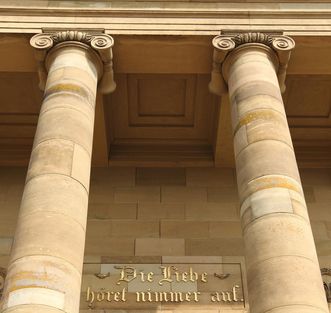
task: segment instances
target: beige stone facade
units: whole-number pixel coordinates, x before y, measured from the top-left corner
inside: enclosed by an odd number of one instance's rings
[[[175,313],[220,313],[225,312],[278,313],[328,313],[331,308],[331,169],[331,30],[329,1],[255,1],[44,1],[0,1],[0,12],[0,165],[0,313],[154,312]]]
[[[230,169],[218,169],[192,168],[167,170],[139,168],[122,168],[106,169],[93,168],[91,175],[91,188],[84,263],[93,263],[94,268],[85,268],[85,278],[91,273],[98,273],[100,264],[117,263],[129,263],[159,264],[163,256],[176,257],[187,262],[186,257],[201,257],[209,263],[222,262],[222,257],[235,258],[244,256],[244,243],[240,227],[239,202],[235,192],[235,171]],[[321,268],[330,266],[331,258],[330,254],[331,240],[330,231],[331,217],[327,208],[330,202],[331,170],[303,169],[301,175],[318,256]],[[7,267],[17,219],[21,195],[23,190],[26,170],[19,168],[2,168],[1,183],[1,267]],[[157,181],[152,184],[148,178],[153,172],[158,174]],[[193,192],[197,196],[193,199],[186,196]],[[88,309],[86,302],[82,300],[82,308]],[[179,198],[164,197],[165,194],[174,195]],[[96,282],[102,285],[102,279]],[[211,308],[210,312],[214,312],[216,308]],[[120,198],[124,193],[127,198]]]

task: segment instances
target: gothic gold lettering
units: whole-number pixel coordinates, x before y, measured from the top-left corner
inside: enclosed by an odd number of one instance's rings
[[[104,300],[105,300],[105,293],[103,291],[99,291],[98,293],[97,291],[97,294],[96,298],[98,302],[100,302]]]
[[[88,286],[87,291],[86,301],[89,302],[90,305],[92,305],[95,299],[95,295],[93,291],[92,291],[90,287],[89,288]]]
[[[183,302],[183,296],[182,292],[170,292],[170,298],[171,302]]]
[[[171,275],[171,270],[170,266],[162,266],[160,267],[162,271],[163,278],[158,281],[159,285],[163,285],[163,282],[172,282]]]
[[[120,279],[115,283],[119,285],[121,281],[128,282],[129,282],[136,278],[137,276],[136,269],[132,267],[122,266],[124,267],[120,267],[117,269],[121,269],[120,275]]]
[[[233,297],[233,301],[238,302],[237,293],[237,289],[241,288],[237,285],[234,285],[232,289]]]
[[[200,301],[199,300],[198,295],[202,294],[199,292],[193,292],[194,300],[196,302]]]

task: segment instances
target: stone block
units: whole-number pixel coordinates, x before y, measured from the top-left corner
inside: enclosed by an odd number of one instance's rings
[[[186,203],[194,202],[198,202],[207,201],[207,189],[202,187],[184,187],[180,186],[176,187],[172,186],[166,186],[161,188],[161,194],[162,202],[168,202],[166,203],[175,202],[188,202]]]
[[[202,264],[206,263],[208,267],[210,262],[211,263],[222,263],[223,258],[221,257],[223,256],[162,256],[162,263],[164,264],[169,263],[190,264]]]
[[[322,282],[319,268],[316,263],[306,258],[292,255],[273,258],[257,263],[248,271],[247,276],[250,305],[258,312],[267,312],[273,309],[290,305],[297,305],[299,302],[302,306],[319,307],[321,303],[325,303],[325,295],[324,291],[321,287]],[[276,285],[281,286],[281,288],[275,288]],[[273,297],[269,297],[272,292]],[[300,310],[294,312],[302,312]]]
[[[261,190],[273,188],[282,188],[287,189],[293,199],[295,198],[303,204],[304,204],[302,187],[300,182],[288,176],[273,174],[269,175],[263,175],[250,181],[246,185],[242,185],[239,190],[239,194],[241,201],[243,201],[252,194]]]
[[[210,227],[209,225],[210,231],[210,237],[213,238],[242,238],[241,223],[239,222],[232,222],[228,221],[226,222],[210,222]]]
[[[202,187],[218,187],[231,186],[235,186],[235,174],[233,169],[219,168],[188,168],[186,171],[187,186]]]
[[[151,185],[155,186],[160,185],[186,185],[186,172],[184,168],[137,168],[136,177],[136,185]]]
[[[322,224],[325,224],[326,229],[328,237],[329,238],[331,239],[331,222],[327,222]]]
[[[91,185],[95,185],[99,187],[105,187],[103,188],[112,187],[134,187],[135,183],[135,168],[129,167],[121,167],[101,168],[93,167],[91,171]]]
[[[145,220],[149,220],[170,219],[185,219],[185,203],[162,203],[142,202],[138,204],[138,219]]]
[[[1,255],[0,253],[0,267],[4,268],[8,268],[7,267],[9,263],[10,257],[9,255]]]
[[[110,202],[108,203],[90,203],[88,213],[89,218],[94,219],[136,219],[137,215],[137,205],[134,203],[119,203],[121,204],[115,203]]]
[[[101,261],[101,256],[95,255],[90,255],[85,253],[84,256],[84,263],[100,263]]]
[[[13,238],[11,237],[0,237],[0,254],[1,256],[5,255],[9,255],[10,254],[13,242]]]
[[[303,185],[304,198],[305,198],[306,203],[311,203],[316,202],[315,194],[314,189],[314,187],[312,186]]]
[[[7,274],[7,279],[15,286],[20,286],[20,288],[15,288],[15,291],[27,291],[27,293],[17,293],[13,298],[11,292],[3,298],[4,307],[16,306],[16,304],[24,304],[25,307],[30,304],[48,305],[47,299],[51,303],[61,303],[63,311],[72,312],[78,303],[80,294],[75,291],[80,290],[80,277],[81,265],[78,270],[70,263],[61,258],[43,255],[29,255],[16,260],[11,266]],[[46,296],[40,291],[51,291]],[[33,286],[30,285],[33,280]],[[47,272],[47,277],[44,276]]]
[[[110,220],[96,220],[88,219],[87,223],[86,236],[87,237],[94,237],[102,239],[102,238],[106,236],[110,236],[112,231],[112,224]]]
[[[84,148],[79,145],[75,144],[74,147],[73,155],[71,172],[71,176],[78,181],[85,187],[87,191],[89,190],[90,182],[90,174],[91,160],[91,156]]]
[[[236,186],[233,186],[229,187],[207,188],[208,198],[208,202],[230,203],[239,203],[238,192]]]
[[[267,175],[282,175],[291,177],[300,182],[299,174],[297,168],[294,152],[287,144],[281,142],[270,140],[264,140],[262,141],[251,144],[240,153],[236,158],[237,170],[238,186],[240,190],[244,189],[248,182],[259,177]]]
[[[24,215],[20,217],[15,237],[15,244],[13,247],[12,256],[12,260],[16,260],[28,255],[46,255],[51,256],[65,260],[73,265],[80,270],[84,252],[85,231],[80,224],[64,215],[45,211],[47,212]]]
[[[324,202],[330,203],[331,201],[331,194],[330,189],[331,191],[331,187],[330,185],[326,185],[320,186],[316,185],[318,186],[314,186],[314,193],[316,202]]]
[[[44,113],[45,111],[66,107],[64,108],[76,110],[80,112],[86,116],[94,116],[94,107],[87,101],[82,101],[82,98],[78,97],[75,94],[67,92],[68,93],[62,93],[60,97],[48,97],[47,101],[47,105],[41,107],[40,113]]]
[[[313,262],[317,263],[317,260],[311,231],[308,222],[297,216],[284,213],[285,214],[270,214],[253,222],[245,228],[244,232],[245,238],[246,264],[248,269],[266,260],[274,258],[280,258],[286,256],[296,256],[307,259]]]
[[[105,204],[112,203],[114,202],[115,192],[115,187],[110,187],[103,185],[101,185],[91,184],[89,194],[89,203],[92,204]]]
[[[86,219],[88,199],[88,195],[85,188],[77,181],[67,176],[59,175],[43,175],[33,178],[35,179],[29,181],[26,185],[22,200],[22,204],[20,210],[20,216],[32,214],[36,214],[36,216],[45,212],[50,212],[58,214],[62,214],[65,218],[76,220],[84,230],[86,226]]]
[[[293,209],[290,194],[286,188],[271,188],[260,190],[254,193],[244,201],[241,207],[241,216],[243,216],[243,221],[242,221],[245,226],[252,221],[266,215],[274,213],[293,213]]]
[[[46,89],[47,89],[56,83],[64,77],[75,77],[74,82],[79,84],[85,86],[86,90],[89,86],[89,93],[96,93],[90,89],[96,84],[96,79],[95,74],[91,74],[90,69],[82,69],[81,66],[83,64],[68,64],[66,65],[62,63],[60,66],[52,66],[49,73],[47,81]]]
[[[186,255],[195,255],[200,256],[198,255],[213,256],[221,256],[225,255],[232,256],[239,256],[244,255],[244,244],[241,238],[211,238],[207,239],[185,239],[185,247]]]
[[[143,264],[160,264],[161,262],[161,256],[102,256],[101,258],[101,262],[104,263],[108,263],[133,264],[138,263],[138,264],[142,263]]]
[[[273,110],[266,109],[262,109],[247,113],[239,123],[238,128],[241,124],[245,125],[248,144],[263,140],[276,140],[281,141],[286,143],[290,146],[292,146],[292,143],[285,115],[284,115]],[[241,150],[245,148],[245,145],[241,145],[237,150]],[[236,141],[236,135],[235,138]]]
[[[331,263],[331,255],[329,256],[318,256],[318,257],[320,268],[329,268]]]
[[[327,223],[319,222],[311,222],[311,227],[313,234],[315,240],[326,240],[331,238],[328,235]]]
[[[217,221],[215,220],[224,221],[239,221],[239,206],[235,203],[229,203],[197,202],[195,203],[191,203],[187,204],[186,209],[186,219],[190,220]]]
[[[308,208],[309,218],[310,216],[311,221],[331,222],[331,215],[330,204],[328,203],[309,203]]]
[[[209,222],[191,221],[161,221],[161,237],[174,238],[209,238]]]
[[[229,87],[229,94],[231,98],[238,88],[249,85],[253,85],[257,82],[263,81],[264,82],[279,88],[277,78],[274,71],[270,66],[270,64],[263,64],[262,62],[258,61],[251,60],[237,68],[232,68],[228,83]],[[261,92],[267,93],[263,88]]]
[[[1,213],[0,216],[0,237],[9,237],[14,236],[17,221],[17,217],[15,218],[1,217]]]
[[[148,256],[181,255],[185,255],[185,246],[184,239],[152,238],[137,238],[136,241],[135,254],[139,256],[139,255],[144,256],[144,255]]]
[[[252,97],[245,98],[245,105],[241,105],[235,100],[232,106],[232,111],[231,115],[233,119],[232,125],[236,125],[238,120],[242,119],[244,115],[251,111],[263,109],[271,109],[275,111],[285,115],[284,105],[282,103],[278,93],[279,100],[271,95],[265,94],[256,94]]]
[[[40,117],[35,137],[34,145],[36,145],[43,141],[54,139],[61,139],[71,141],[81,146],[91,153],[93,130],[93,117],[88,117],[80,112],[75,110],[64,108],[57,108],[45,112],[40,115]]]
[[[237,130],[234,126],[234,131],[236,131],[234,138],[235,138],[234,143],[234,153],[235,155],[239,155],[241,151],[249,145],[246,125],[243,125],[243,126],[238,129]]]
[[[148,202],[160,202],[160,187],[150,186],[136,186],[138,187],[128,188],[116,188],[115,192],[114,197],[115,202],[120,203],[125,203]]]
[[[40,175],[51,174],[60,174],[70,176],[73,162],[74,147],[74,143],[70,141],[66,140],[56,139],[51,139],[40,143],[34,147],[31,155],[29,169],[27,176],[27,180],[29,180],[36,176]]]
[[[320,256],[330,256],[331,254],[331,241],[330,239],[326,240],[320,240],[316,239],[315,241],[317,254]]]
[[[97,263],[93,264],[88,264],[84,263],[83,268],[83,275],[84,275],[88,274],[93,275],[97,273],[100,273],[101,268],[101,264]]]
[[[159,237],[159,222],[155,221],[140,221],[134,220],[136,221],[116,221],[112,222],[111,233],[111,237],[122,237],[120,238],[129,237],[133,238],[140,237]]]
[[[80,85],[84,85],[89,88],[92,89],[91,92],[96,92],[95,87],[97,80],[97,73],[96,66],[92,62],[92,60],[88,60],[85,53],[76,49],[68,49],[63,53],[59,53],[54,61],[51,67],[50,72],[53,77],[53,73],[59,69],[63,69],[63,73],[61,76],[62,79],[70,79],[78,74],[79,78],[77,80]]]
[[[108,256],[134,256],[134,239],[130,238],[118,238],[102,237],[104,238],[96,237],[86,237],[85,252],[87,255]]]

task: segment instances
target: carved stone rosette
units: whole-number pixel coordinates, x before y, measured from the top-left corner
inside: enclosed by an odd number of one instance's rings
[[[244,33],[233,36],[225,35],[220,35],[215,37],[212,42],[214,48],[213,59],[213,65],[210,84],[208,85],[211,92],[217,95],[221,95],[227,91],[227,85],[223,75],[222,74],[222,70],[223,64],[230,52],[241,46],[252,44],[257,45],[262,45],[270,49],[271,53],[273,51],[278,59],[277,75],[281,91],[285,92],[285,83],[286,71],[291,52],[295,48],[295,43],[292,38],[282,35],[272,35],[261,33]]]
[[[99,84],[99,88],[102,93],[109,93],[115,90],[116,86],[113,75],[112,50],[114,43],[114,41],[112,37],[106,34],[101,33],[95,34],[91,34],[87,32],[71,30],[66,31],[62,31],[51,33],[43,33],[34,35],[30,41],[30,45],[36,49],[36,57],[39,63],[38,67],[39,83],[40,90],[44,90],[47,76],[47,71],[45,65],[45,59],[49,50],[59,44],[66,42],[76,42],[84,44],[90,47],[97,52],[103,63],[103,74]]]

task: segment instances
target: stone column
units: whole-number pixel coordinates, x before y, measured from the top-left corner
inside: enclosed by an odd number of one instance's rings
[[[43,79],[47,77],[46,85],[23,195],[12,252],[5,283],[2,312],[47,313],[78,313],[81,287],[81,275],[83,262],[88,201],[91,156],[94,120],[94,111],[98,80],[104,92],[111,92],[115,87],[112,77],[111,56],[112,38],[106,34],[93,35],[76,31],[68,31],[51,34],[38,34],[31,39],[31,45],[35,48],[40,62],[39,75],[41,79],[41,87],[45,85]]]
[[[257,33],[250,33],[233,36],[217,36],[213,41],[214,49],[214,63],[210,90],[218,94],[228,92],[231,104],[238,189],[241,206],[241,217],[246,259],[248,287],[248,295],[251,313],[327,313],[328,310],[313,238],[306,206],[281,95],[281,90],[285,90],[284,83],[285,73],[291,50],[295,47],[293,40],[285,36],[273,36]]]

